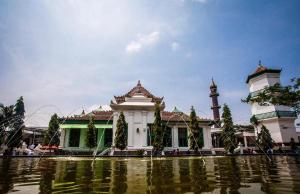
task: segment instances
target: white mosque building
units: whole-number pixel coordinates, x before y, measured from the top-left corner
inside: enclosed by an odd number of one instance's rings
[[[177,149],[184,150],[188,150],[189,140],[188,141],[189,132],[188,128],[189,120],[189,116],[186,114],[180,111],[175,107],[173,111],[165,111],[165,103],[162,97],[155,96],[145,89],[139,81],[136,86],[132,88],[129,92],[123,95],[114,97],[110,104],[111,110],[109,111],[105,111],[101,108],[86,114],[84,112],[80,115],[64,118],[63,117],[64,122],[60,126],[62,130],[61,132],[60,147],[65,150],[74,151],[86,151],[90,149],[86,147],[87,126],[91,116],[94,117],[95,126],[97,129],[97,143],[100,139],[100,146],[99,151],[114,145],[114,137],[116,129],[116,125],[120,112],[123,111],[128,126],[127,133],[127,150],[138,150],[142,149],[147,150],[152,148],[151,143],[151,126],[154,120],[155,103],[159,103],[161,108],[161,115],[163,123],[165,127],[164,142],[165,150],[172,150]],[[210,127],[211,120],[198,117],[198,120],[203,131],[204,145],[203,150],[210,150],[212,146]]]
[[[90,118],[93,117],[96,129],[97,142],[100,142],[98,149],[102,150],[114,146],[114,137],[118,118],[121,111],[123,111],[127,125],[127,150],[152,150],[151,139],[152,130],[151,127],[154,121],[155,104],[159,102],[161,109],[161,117],[165,128],[164,141],[165,151],[178,149],[184,151],[189,149],[189,115],[180,111],[175,107],[173,111],[165,111],[165,105],[164,98],[155,96],[142,86],[139,80],[137,85],[124,95],[118,96],[114,96],[114,100],[111,100],[110,106],[111,110],[107,111],[100,108],[86,114],[84,112],[80,115],[75,115],[70,117],[62,118],[60,142],[60,148],[67,151],[75,152],[88,151],[89,149],[86,145],[87,128]],[[282,144],[288,144],[293,137],[298,143],[300,134],[296,132],[295,124],[296,114],[289,107],[272,105],[266,106],[261,106],[256,103],[251,103],[251,109],[252,115],[255,115],[258,120],[269,129],[273,140],[277,143]],[[221,130],[219,124],[220,119],[217,87],[213,80],[210,89],[210,95],[212,102],[213,119],[202,118],[198,117],[199,124],[203,131],[204,146],[202,150],[210,151],[214,148],[222,147],[222,142],[220,138],[220,134]],[[275,69],[270,69],[260,65],[253,74],[249,75],[246,82],[248,84],[251,96],[255,96],[260,91],[264,89],[264,87],[280,83],[280,74],[281,70]],[[250,146],[255,146],[255,138],[257,131],[253,132],[241,131],[236,133],[236,137],[245,147]]]

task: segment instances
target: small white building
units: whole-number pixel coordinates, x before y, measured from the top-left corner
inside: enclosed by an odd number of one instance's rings
[[[277,143],[281,144],[283,143],[288,144],[293,137],[296,142],[298,141],[298,136],[296,132],[295,124],[296,116],[295,112],[290,109],[292,108],[285,106],[281,106],[269,104],[268,106],[262,106],[257,103],[251,103],[251,111],[254,116],[260,121],[260,123],[266,126],[270,132],[272,139]],[[253,74],[249,75],[246,82],[249,88],[251,97],[255,97],[259,92],[263,91],[265,87],[272,86],[277,83],[280,83],[280,77],[281,69],[271,69],[267,68],[260,63],[258,67]],[[257,134],[257,131],[254,133]]]
[[[97,142],[100,142],[100,150],[101,150],[114,145],[114,137],[116,130],[116,125],[120,112],[123,111],[128,128],[127,131],[127,150],[151,149],[151,126],[154,121],[155,104],[159,102],[161,109],[161,116],[163,124],[165,128],[164,140],[165,150],[172,150],[177,149],[184,150],[188,150],[189,140],[189,130],[188,126],[189,122],[189,116],[176,108],[176,106],[172,112],[165,111],[165,104],[162,97],[156,97],[143,87],[139,81],[136,86],[127,93],[123,95],[114,97],[110,104],[112,111],[95,110],[90,113],[66,118],[62,118],[63,122],[61,125],[62,130],[60,147],[66,150],[75,151],[87,151],[88,149],[85,142],[87,131],[87,127],[90,117],[94,117],[95,125],[97,129]],[[208,119],[198,118],[201,128],[203,129],[204,145],[203,149],[209,149],[212,147],[210,127],[209,125],[211,121]]]

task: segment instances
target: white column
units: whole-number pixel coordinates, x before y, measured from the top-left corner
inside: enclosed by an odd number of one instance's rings
[[[174,148],[178,148],[179,147],[178,136],[178,126],[176,125],[172,127],[172,145]]]
[[[112,130],[113,136],[113,140],[112,144],[114,147],[115,143],[114,145],[115,138],[116,126],[118,118],[118,114],[119,116],[118,112],[114,112],[113,115],[113,126]]]
[[[134,138],[133,140],[134,131],[133,126],[134,128],[133,124],[133,120],[134,112],[130,112],[128,113],[129,117],[128,115],[128,121],[127,119],[128,123],[128,146],[132,147],[133,145],[134,147]]]
[[[208,142],[207,137],[207,132],[206,128],[202,127],[203,131],[203,139],[204,143],[203,144],[203,148],[207,149],[205,148],[207,148],[207,142],[208,144],[207,140]]]
[[[60,133],[61,133],[60,136],[60,142],[59,147],[65,147],[65,130],[67,129],[59,129],[61,130]]]
[[[143,141],[142,146],[147,146],[147,111],[142,111],[142,129],[140,129],[140,133],[142,134],[142,138],[143,140],[142,139],[142,143]]]
[[[206,149],[210,149],[212,147],[211,136],[210,128],[204,128],[203,126],[203,134],[204,148]]]
[[[247,142],[247,136],[242,137],[244,138],[244,145],[246,149],[248,147]]]
[[[213,148],[212,141],[211,128],[212,127],[209,127],[207,128],[208,132],[208,137],[209,147],[210,149]]]

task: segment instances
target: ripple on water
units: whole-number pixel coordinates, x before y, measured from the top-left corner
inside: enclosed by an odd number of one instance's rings
[[[300,157],[294,157],[282,156],[274,157],[271,162],[264,156],[256,156],[234,157],[188,157],[166,158],[153,158],[153,162],[148,158],[96,158],[93,168],[91,164],[94,158],[74,157],[42,158],[36,166],[38,159],[32,158],[18,158],[0,159],[0,193],[98,193],[189,193],[195,193],[208,192],[221,193],[226,192],[239,193],[300,193]]]

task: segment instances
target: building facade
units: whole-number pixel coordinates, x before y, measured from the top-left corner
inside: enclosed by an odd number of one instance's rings
[[[290,107],[269,104],[268,106],[262,106],[257,103],[251,103],[251,110],[252,116],[254,115],[260,122],[260,126],[263,124],[268,128],[273,139],[276,143],[281,144],[283,143],[288,144],[293,137],[297,142],[298,139],[295,126],[296,114]],[[259,92],[263,91],[265,87],[272,86],[275,84],[280,83],[280,77],[281,69],[270,69],[264,66],[259,62],[259,67],[255,71],[255,72],[248,76],[246,82],[248,85],[250,92],[250,96],[255,98]],[[258,130],[254,133],[257,134]]]
[[[165,130],[164,141],[165,150],[172,150],[177,149],[184,150],[188,150],[189,141],[188,138],[190,133],[188,128],[189,120],[189,116],[186,114],[180,111],[175,107],[173,111],[165,111],[165,103],[162,97],[155,96],[142,86],[139,80],[136,86],[127,93],[120,96],[114,96],[114,100],[110,102],[111,111],[105,111],[101,108],[86,114],[84,112],[80,115],[76,115],[71,117],[62,118],[60,147],[65,150],[72,151],[85,151],[89,150],[86,145],[87,126],[91,117],[93,117],[97,131],[97,141],[99,144],[99,150],[103,150],[114,145],[114,137],[118,118],[121,111],[123,111],[128,128],[127,129],[127,149],[129,150],[152,149],[151,142],[153,137],[151,127],[154,119],[155,104],[159,102],[161,109],[161,116]],[[204,145],[203,149],[210,149],[212,144],[211,141],[211,128],[210,126],[211,120],[197,117],[203,132]]]

